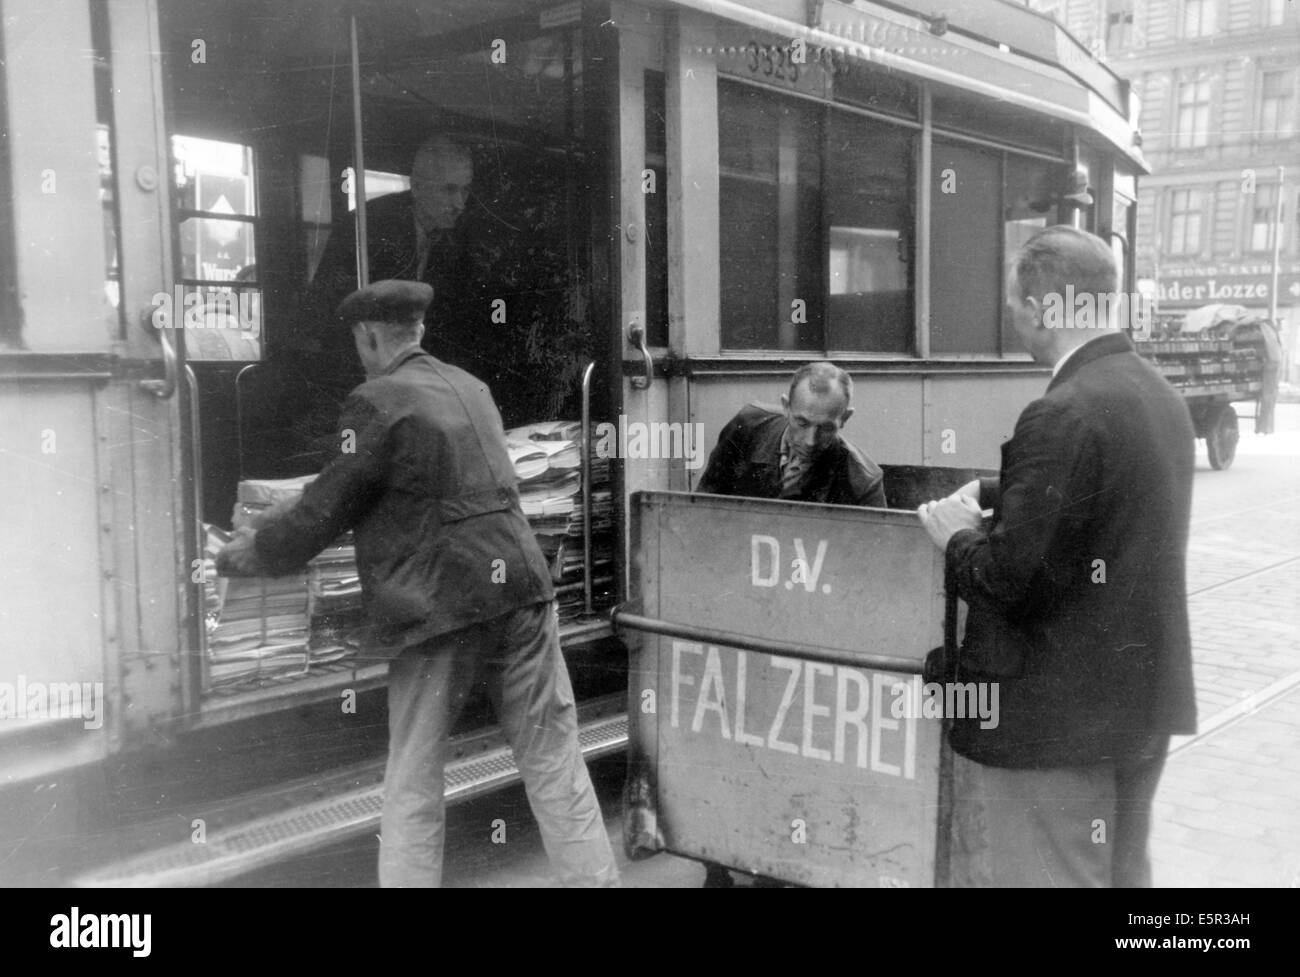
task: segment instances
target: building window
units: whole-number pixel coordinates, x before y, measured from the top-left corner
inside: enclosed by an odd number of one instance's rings
[[[907,353],[913,351],[912,178],[913,135],[912,131],[793,99],[776,98],[760,89],[724,83],[719,85],[719,163],[721,288],[721,345],[727,349],[742,349]]]
[[[1107,5],[1106,36],[1106,52],[1114,52],[1131,47],[1133,42],[1133,27],[1134,19],[1133,0],[1109,0]]]
[[[1274,223],[1277,217],[1277,184],[1262,184],[1257,186],[1254,194],[1248,198],[1251,218],[1247,229],[1246,249],[1251,252],[1264,253],[1271,253],[1273,246]],[[1285,237],[1286,216],[1283,212],[1278,227]],[[1282,240],[1282,249],[1286,250],[1286,241]]]
[[[1296,74],[1294,70],[1264,71],[1261,76],[1260,121],[1259,127],[1261,138],[1285,139],[1295,134],[1295,104]]]
[[[1217,0],[1184,0],[1182,14],[1182,37],[1193,38],[1210,36],[1215,32]]]
[[[1292,0],[1265,0],[1266,6],[1265,18],[1267,26],[1281,26],[1285,23],[1289,6]]]
[[[1208,141],[1210,111],[1211,83],[1207,77],[1185,81],[1179,86],[1177,96],[1175,146],[1181,149],[1205,147]]]
[[[1204,208],[1203,191],[1196,189],[1180,189],[1171,191],[1170,199],[1168,243],[1165,252],[1171,255],[1191,255],[1201,252],[1202,230],[1202,215]]]

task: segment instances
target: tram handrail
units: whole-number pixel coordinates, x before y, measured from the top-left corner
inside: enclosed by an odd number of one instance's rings
[[[623,605],[618,605],[610,611],[610,619],[615,630],[624,629],[706,642],[751,651],[778,655],[796,659],[886,671],[921,675],[924,669],[924,660],[837,650],[812,645],[759,638],[729,631],[691,626],[636,614],[625,610]]]
[[[583,373],[581,389],[581,472],[583,527],[583,582],[584,614],[589,615],[593,612],[592,555],[591,530],[592,525],[591,458],[591,425],[590,394],[591,380],[596,364],[594,360],[589,362]]]

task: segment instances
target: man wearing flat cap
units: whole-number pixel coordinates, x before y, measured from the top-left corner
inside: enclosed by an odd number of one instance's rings
[[[352,391],[343,408],[334,456],[293,507],[238,535],[217,558],[222,574],[292,574],[349,528],[354,532],[359,574],[370,625],[368,655],[389,659],[388,688],[390,739],[382,820],[380,883],[387,887],[440,885],[444,834],[444,761],[447,736],[471,690],[484,686],[514,752],[547,851],[565,885],[614,885],[618,874],[597,799],[579,749],[575,702],[560,648],[550,575],[522,511],[497,409],[484,383],[422,351],[423,317],[433,294],[428,284],[387,279],[354,292],[341,303],[337,318],[348,327],[368,379]]]

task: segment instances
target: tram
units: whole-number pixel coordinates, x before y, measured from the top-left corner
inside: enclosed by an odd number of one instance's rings
[[[508,427],[575,421],[582,455],[579,531],[555,571],[569,609],[561,624],[589,756],[627,745],[628,649],[609,621],[609,605],[636,599],[634,493],[691,491],[703,459],[678,432],[700,432],[705,453],[741,405],[775,400],[798,363],[831,357],[855,378],[856,416],[844,433],[881,464],[954,469],[996,469],[999,446],[1048,377],[1001,322],[1007,260],[1041,226],[1071,222],[1112,240],[1130,294],[1137,180],[1145,171],[1133,92],[1053,20],[1003,0],[881,2],[809,0],[404,0],[390,3],[325,0],[3,0],[0,28],[0,208],[0,595],[0,879],[31,884],[190,885],[217,883],[378,826],[385,741],[384,665],[334,651],[225,660],[216,645],[206,548],[254,493],[310,476],[321,464],[311,430],[320,376],[347,372],[322,323],[320,279],[333,241],[353,241],[359,281],[374,257],[366,216],[410,189],[413,154],[433,134],[455,141],[473,164],[467,203],[444,248],[456,270],[439,294],[449,358],[489,382]],[[447,769],[450,800],[509,783],[516,774],[487,709],[470,705]],[[263,640],[276,602],[298,599],[268,584],[257,596]]]

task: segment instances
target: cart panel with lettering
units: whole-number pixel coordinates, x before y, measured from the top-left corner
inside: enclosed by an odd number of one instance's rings
[[[943,560],[912,512],[662,492],[634,496],[635,603],[616,612],[616,622],[631,639],[628,849],[661,849],[800,884],[827,886],[926,886],[943,883],[947,803],[940,722],[920,716],[920,674],[927,651],[943,644]],[[947,492],[971,473],[939,469],[947,474]]]

